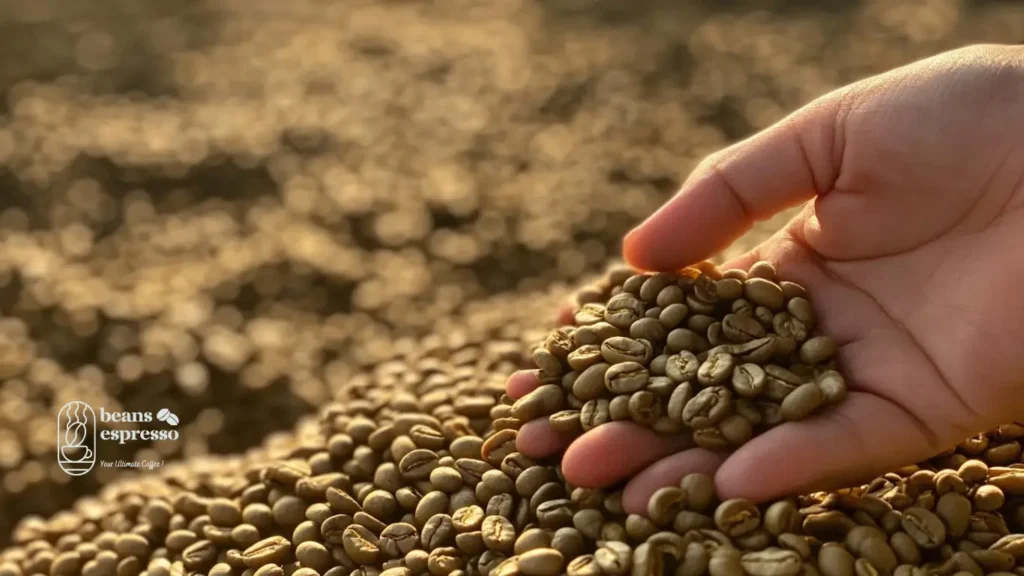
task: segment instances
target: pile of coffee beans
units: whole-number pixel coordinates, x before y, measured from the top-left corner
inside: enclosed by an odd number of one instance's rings
[[[619,268],[606,275],[606,281],[580,293],[573,325],[553,330],[532,355],[543,384],[501,413],[501,426],[511,428],[539,417],[548,417],[554,430],[575,434],[614,421],[628,420],[666,434],[691,433],[697,445],[710,449],[730,449],[743,444],[760,432],[785,422],[805,419],[818,409],[844,400],[847,386],[836,365],[837,344],[829,335],[815,335],[815,314],[803,286],[778,279],[771,263],[759,261],[749,269],[720,272],[712,263],[674,273],[647,274]]]
[[[397,354],[348,377],[337,399],[291,433],[269,437],[261,446],[236,457],[200,458],[116,482],[49,519],[29,517],[13,533],[14,546],[0,552],[0,576],[183,576],[187,575],[244,576],[550,576],[701,575],[722,576],[986,576],[1024,576],[1024,462],[994,464],[956,452],[886,474],[868,484],[835,492],[810,494],[757,505],[743,499],[718,500],[711,477],[694,473],[654,493],[645,514],[626,514],[622,507],[622,485],[592,490],[566,483],[557,459],[536,461],[516,451],[517,430],[499,425],[516,403],[503,392],[506,375],[531,361],[530,347],[541,334],[492,319],[470,327],[410,342]],[[586,302],[597,291],[626,283],[625,271],[616,267],[576,297]],[[992,446],[1008,444],[1024,426],[1017,422],[983,436]],[[694,291],[701,276],[683,272],[679,278],[692,276]],[[575,310],[581,316],[592,301]],[[704,277],[718,274],[704,266]]]

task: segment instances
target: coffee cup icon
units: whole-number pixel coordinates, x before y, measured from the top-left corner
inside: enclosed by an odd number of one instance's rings
[[[57,439],[58,463],[62,470],[72,476],[80,476],[88,472],[94,467],[96,459],[97,420],[94,412],[91,407],[81,401],[72,401],[64,405],[58,414],[57,423]]]
[[[91,460],[93,456],[93,453],[91,449],[85,446],[77,446],[65,445],[60,448],[60,452],[62,457],[65,462],[74,463],[82,463],[80,462]]]

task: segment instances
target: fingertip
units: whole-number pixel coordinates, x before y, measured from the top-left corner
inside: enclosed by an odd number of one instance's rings
[[[506,383],[506,392],[508,396],[514,399],[520,398],[531,392],[540,386],[541,382],[537,370],[521,370],[512,374],[508,379]]]
[[[667,437],[632,422],[611,422],[589,431],[568,447],[562,459],[562,470],[568,483],[585,488],[601,488],[625,479],[666,455],[692,446],[692,439],[680,436]]]
[[[516,441],[516,447],[519,452],[531,458],[546,458],[565,450],[577,436],[557,432],[551,428],[549,421],[545,418],[527,422],[520,429]]]
[[[712,476],[724,460],[724,455],[698,448],[693,448],[664,458],[645,469],[628,483],[623,493],[622,504],[625,511],[630,514],[646,514],[647,504],[654,492],[663,487],[678,485],[684,476],[693,473],[701,473]]]

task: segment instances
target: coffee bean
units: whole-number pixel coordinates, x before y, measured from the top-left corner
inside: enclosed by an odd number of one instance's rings
[[[521,533],[515,542],[513,551],[515,555],[520,555],[530,550],[550,547],[552,536],[547,532],[538,528],[532,528]]]
[[[514,417],[524,422],[552,414],[561,409],[564,402],[564,395],[560,385],[542,385],[516,401],[512,408]]]
[[[694,429],[713,427],[723,420],[731,411],[732,398],[731,393],[728,389],[720,386],[711,386],[700,391],[686,404],[682,412],[682,422],[687,426]]]
[[[766,333],[764,326],[759,322],[752,318],[737,314],[729,314],[724,317],[721,323],[722,332],[727,339],[732,342],[742,343],[765,337]]]
[[[371,531],[362,526],[353,524],[345,529],[342,537],[344,550],[351,559],[360,564],[374,564],[380,556],[379,540]]]
[[[183,550],[198,540],[198,536],[193,532],[189,530],[176,530],[168,534],[165,540],[165,544],[169,549],[177,551]]]
[[[739,396],[743,398],[754,398],[760,395],[764,391],[766,383],[766,374],[763,368],[757,364],[749,363],[738,365],[734,370],[731,379],[732,389]]]
[[[550,426],[556,432],[568,435],[575,434],[582,432],[581,413],[579,410],[564,410],[553,414],[549,418]]]
[[[665,525],[672,521],[677,514],[683,510],[686,504],[686,492],[679,488],[675,487],[663,487],[654,492],[648,502],[647,511],[648,518],[655,524],[659,526]]]
[[[317,542],[303,542],[296,547],[295,555],[297,560],[303,567],[315,570],[319,573],[326,572],[332,565],[332,560],[329,551],[321,544]]]
[[[428,478],[432,470],[438,466],[438,456],[435,452],[425,449],[417,449],[405,455],[399,464],[399,470],[403,477],[408,480],[422,480]]]
[[[745,298],[756,305],[764,306],[774,311],[781,310],[784,303],[784,298],[782,290],[779,286],[769,279],[757,277],[752,277],[745,281],[743,286]]]
[[[727,353],[719,353],[708,357],[706,361],[701,364],[697,374],[698,381],[705,386],[709,386],[722,383],[731,378],[735,364],[733,356]]]
[[[468,556],[475,556],[480,554],[486,550],[486,546],[483,541],[481,531],[473,531],[457,534],[455,538],[455,545],[462,553]]]
[[[481,529],[483,540],[488,549],[495,551],[508,553],[512,551],[516,538],[515,528],[509,520],[501,516],[488,516],[482,522]]]
[[[564,558],[575,558],[583,554],[587,546],[583,536],[575,527],[564,527],[555,530],[551,538],[551,543],[550,547],[557,550],[562,554]]]
[[[410,524],[404,522],[388,525],[381,533],[379,539],[379,547],[385,556],[391,558],[400,558],[404,556],[414,549],[419,542],[419,538],[416,528]]]
[[[584,405],[581,411],[581,424],[584,431],[590,430],[598,426],[611,421],[608,400],[601,398],[602,399],[590,400]]]
[[[781,404],[781,416],[787,421],[796,421],[805,419],[822,405],[824,401],[824,395],[816,382],[809,382],[798,387],[791,393],[787,395]]]
[[[485,441],[481,449],[481,456],[485,461],[493,466],[500,466],[503,458],[515,451],[515,445],[517,432],[513,430],[501,430],[503,431],[497,432]]]
[[[647,385],[649,378],[649,372],[645,367],[636,362],[624,362],[609,367],[605,372],[605,386],[608,391],[617,394],[628,394],[642,389]]]
[[[182,553],[182,562],[187,570],[202,571],[208,569],[216,562],[217,554],[216,546],[208,540],[199,540],[185,549]]]
[[[291,545],[288,540],[280,536],[274,536],[264,539],[254,544],[245,550],[242,555],[242,559],[245,565],[250,568],[258,568],[266,564],[279,564],[291,552]]]
[[[735,446],[743,445],[753,437],[753,424],[746,418],[737,414],[732,414],[723,419],[718,425],[718,431],[730,445]]]
[[[595,541],[600,539],[601,529],[605,522],[604,516],[599,510],[593,509],[584,509],[576,512],[573,516],[572,523],[575,528],[585,537]]]
[[[796,552],[773,547],[760,551],[744,553],[741,559],[741,564],[747,575],[754,576],[795,576],[801,573],[803,568],[803,560]]]
[[[568,576],[602,576],[604,572],[593,555],[588,554],[580,556],[570,561],[567,567],[567,572]]]
[[[1004,536],[989,546],[990,550],[1007,554],[1018,560],[1018,564],[1024,557],[1024,534],[1009,534]]]
[[[604,320],[611,325],[621,329],[628,329],[630,325],[644,316],[644,304],[632,294],[627,292],[616,295],[609,299],[604,311]]]
[[[916,507],[912,507],[903,511],[902,528],[921,547],[927,550],[933,550],[938,548],[945,542],[947,531],[945,526],[941,519],[929,510]]]
[[[255,570],[252,576],[284,576],[284,571],[281,567],[276,564],[266,564]]]
[[[919,548],[912,538],[904,532],[897,532],[890,537],[889,544],[901,564],[906,564],[917,565],[921,563],[921,552]]]
[[[424,548],[429,551],[439,547],[446,546],[454,542],[455,532],[451,517],[446,514],[436,514],[429,519],[425,524],[421,532],[420,541]]]
[[[738,537],[756,530],[761,524],[761,514],[757,507],[749,501],[742,499],[731,499],[724,502],[717,507],[714,518],[716,526],[725,534],[732,537]]]
[[[604,341],[601,345],[601,350],[602,356],[607,363],[614,364],[625,362],[637,362],[645,365],[653,356],[649,347],[644,344],[645,340],[622,337],[613,337]]]
[[[527,576],[556,576],[561,573],[565,562],[564,558],[559,551],[551,548],[538,548],[526,552],[519,556],[518,566],[521,573]]]
[[[450,494],[459,490],[463,485],[463,478],[459,471],[451,467],[443,466],[431,471],[429,478],[430,483],[433,488]]]
[[[570,367],[575,371],[581,372],[603,360],[599,344],[595,343],[582,346],[573,351],[568,355],[567,360]]]
[[[431,551],[428,557],[427,566],[429,571],[432,576],[447,576],[457,571],[461,571],[464,566],[464,561],[461,554],[456,548],[450,547],[443,547]]]
[[[555,529],[572,525],[573,513],[571,503],[568,499],[561,498],[559,499],[548,500],[537,506],[535,514],[539,523],[542,528]]]
[[[817,336],[806,341],[800,346],[799,352],[801,361],[807,364],[817,364],[822,363],[832,358],[837,353],[837,344],[830,336]]]
[[[950,537],[958,538],[962,537],[967,530],[972,512],[972,504],[970,499],[963,495],[956,492],[948,492],[939,498],[936,504],[934,511],[943,521],[948,528]]]
[[[629,546],[621,542],[611,541],[598,548],[594,554],[594,560],[604,574],[611,576],[623,576],[629,573],[632,567],[633,551]]]
[[[668,331],[659,319],[660,314],[660,310],[653,308],[648,312],[652,315],[640,319],[634,322],[629,328],[629,334],[632,339],[643,340],[653,343],[658,343],[662,342],[666,339]]]
[[[800,515],[795,505],[791,502],[787,500],[783,500],[774,503],[767,508],[765,512],[763,521],[765,529],[771,534],[778,537],[784,533],[793,532],[797,530],[800,524]]]

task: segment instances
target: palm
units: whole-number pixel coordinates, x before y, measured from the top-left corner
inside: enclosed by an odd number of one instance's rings
[[[708,160],[686,186],[690,187],[640,229],[640,237],[627,241],[627,255],[653,267],[686,265],[718,251],[750,227],[750,218],[765,216],[816,191],[816,197],[776,236],[727,267],[744,267],[761,258],[775,263],[781,275],[806,285],[820,311],[822,328],[841,342],[840,357],[853,390],[845,404],[814,419],[777,427],[727,457],[691,448],[685,440],[660,438],[652,432],[623,422],[603,426],[574,441],[562,461],[567,478],[581,486],[603,486],[633,475],[623,501],[628,510],[641,512],[650,493],[691,471],[715,472],[721,493],[762,499],[797,490],[848,482],[928,457],[972,434],[1007,421],[1024,410],[1017,374],[1024,373],[1024,358],[1013,348],[1024,339],[1024,309],[1015,296],[1024,280],[1024,258],[1005,256],[1020,244],[1024,220],[1024,71],[1004,63],[1021,55],[970,49],[937,57],[848,87],[799,112],[794,121],[806,124],[800,132],[781,126]],[[563,448],[569,439],[553,437],[539,422],[524,426],[519,447],[540,454]],[[782,172],[792,163],[802,163],[802,171]],[[521,389],[531,388],[528,377],[518,377]]]

